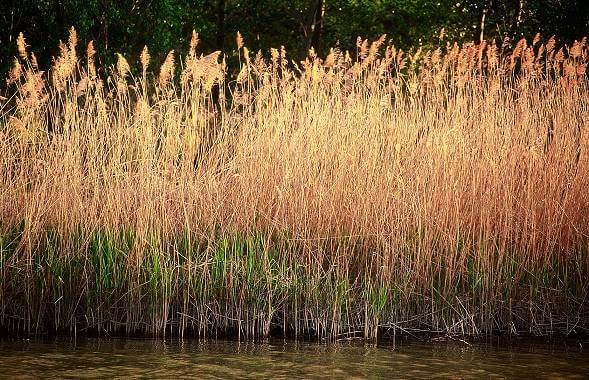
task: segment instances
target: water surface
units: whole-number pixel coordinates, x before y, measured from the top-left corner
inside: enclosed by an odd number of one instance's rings
[[[513,378],[586,378],[589,373],[589,352],[578,345],[525,343],[505,344],[478,343],[469,345],[461,342],[402,342],[373,345],[358,343],[317,344],[288,341],[271,341],[263,343],[242,343],[223,341],[173,341],[126,339],[78,339],[77,341],[65,340],[40,341],[36,340],[0,340],[0,378],[110,378],[114,377],[129,378],[290,378]]]

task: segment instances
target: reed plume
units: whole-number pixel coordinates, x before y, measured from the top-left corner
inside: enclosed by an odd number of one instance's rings
[[[587,39],[565,46],[552,36],[545,44],[541,39],[457,44],[448,42],[432,50],[401,51],[383,37],[373,42],[358,38],[355,53],[332,49],[324,60],[312,49],[304,62],[289,62],[284,48],[250,54],[239,33],[235,43],[244,59],[236,70],[228,70],[220,51],[196,57],[198,35],[194,31],[178,77],[172,50],[155,76],[151,74],[147,46],[140,55],[141,79],[131,75],[133,64],[120,55],[108,79],[96,74],[94,43],[87,44],[85,65],[77,62],[77,35],[73,29],[47,74],[31,63],[22,34],[0,109],[0,328],[29,333],[41,331],[212,335],[225,334],[252,338],[280,334],[334,339],[357,336],[373,339],[380,334],[422,331],[468,334],[495,333],[569,334],[589,329],[589,248],[589,164],[587,132],[589,95]]]

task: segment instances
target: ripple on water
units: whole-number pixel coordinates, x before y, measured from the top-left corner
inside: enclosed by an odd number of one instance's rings
[[[465,345],[457,343],[404,343],[395,347],[384,344],[379,346],[347,343],[330,345],[282,341],[255,344],[220,341],[194,342],[164,342],[160,340],[112,339],[84,339],[77,341],[30,341],[6,340],[0,341],[0,374],[8,378],[58,377],[63,378],[147,377],[154,378],[188,377],[211,378],[325,378],[488,378],[584,378],[589,371],[589,356],[578,347],[571,347],[530,344],[503,346],[484,344]]]

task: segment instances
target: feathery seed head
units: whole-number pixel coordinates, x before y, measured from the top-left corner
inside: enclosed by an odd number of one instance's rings
[[[36,55],[33,53],[31,53],[31,64],[34,70],[38,69],[38,63]]]
[[[87,56],[88,74],[91,80],[92,79],[96,77],[96,70],[94,62],[94,56],[96,52],[94,46],[93,41],[90,41],[87,46],[86,53]]]
[[[147,70],[149,64],[150,58],[150,57],[147,46],[144,46],[144,47],[140,56],[140,60],[142,67],[142,72],[144,76]]]
[[[117,53],[117,61],[116,65],[117,67],[117,71],[119,75],[122,79],[125,79],[130,70],[130,67],[127,61],[121,54]]]
[[[440,31],[438,37],[438,38],[441,42],[444,38],[446,34],[445,33],[445,28],[443,27]]]
[[[77,44],[78,42],[77,33],[73,27],[71,27],[69,32],[68,43],[69,55],[70,63],[71,65],[75,65],[77,60],[76,51]]]
[[[196,49],[198,45],[199,41],[199,37],[198,33],[194,30],[192,32],[191,40],[189,46],[189,54],[190,56],[194,56],[196,52]]]
[[[173,76],[175,65],[174,50],[171,50],[166,57],[166,58],[160,69],[159,79],[158,80],[160,87],[165,87],[171,80]]]
[[[21,59],[25,60],[27,59],[27,55],[26,48],[27,47],[25,39],[23,34],[22,32],[18,34],[17,41],[17,50],[19,55]]]
[[[93,41],[91,40],[88,44],[87,46],[86,53],[88,60],[92,60],[96,52]]]
[[[9,85],[18,81],[20,78],[23,72],[22,67],[18,59],[14,57],[13,65],[9,73],[9,78],[8,76],[7,82]]]
[[[69,49],[71,50],[75,50],[78,41],[77,34],[77,33],[74,27],[72,26],[69,31],[68,44]]]

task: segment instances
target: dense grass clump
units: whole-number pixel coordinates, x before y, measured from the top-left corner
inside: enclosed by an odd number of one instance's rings
[[[421,330],[465,334],[524,331],[533,334],[586,332],[589,327],[589,244],[589,83],[587,76],[589,49],[586,39],[561,49],[555,40],[511,43],[456,44],[408,55],[381,40],[371,43],[359,39],[357,52],[350,54],[334,50],[323,60],[312,51],[304,62],[289,61],[284,50],[272,50],[268,60],[258,53],[254,58],[238,40],[239,70],[230,75],[219,52],[198,57],[196,34],[187,55],[180,59],[172,51],[156,74],[151,73],[147,48],[135,72],[122,56],[106,78],[97,74],[92,43],[83,58],[78,57],[74,30],[49,71],[40,71],[22,36],[0,110],[0,327],[11,332],[69,331],[73,332],[225,335],[251,337],[279,334],[335,338]]]

